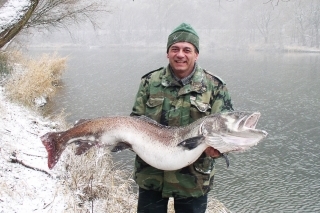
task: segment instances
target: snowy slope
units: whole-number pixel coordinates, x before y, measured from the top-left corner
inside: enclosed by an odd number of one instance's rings
[[[49,131],[55,131],[56,124],[46,120],[32,111],[26,109],[5,99],[2,86],[0,89],[0,213],[27,212],[64,212],[64,204],[62,194],[63,190],[59,184],[55,172],[47,169],[47,154],[38,136],[40,136]],[[38,171],[27,167],[28,166],[39,169]]]
[[[0,9],[0,33],[9,28],[19,21],[24,15],[26,11],[27,11],[31,4],[31,1],[27,0],[8,0]]]

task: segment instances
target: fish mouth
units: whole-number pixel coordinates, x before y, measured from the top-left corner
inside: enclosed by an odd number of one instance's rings
[[[244,127],[248,129],[257,133],[262,134],[263,139],[264,138],[269,134],[266,131],[258,129],[256,129],[257,124],[259,119],[261,115],[261,113],[259,112],[255,112],[253,113],[247,117],[246,121],[245,119]]]
[[[261,115],[261,113],[259,112],[255,112],[251,113],[247,112],[246,113],[240,114],[238,119],[240,119],[235,123],[233,135],[237,135],[240,133],[244,134],[245,137],[250,137],[252,134],[255,138],[256,136],[256,134],[260,134],[262,137],[266,137],[267,136],[267,132],[263,130],[257,129],[256,128],[258,122]]]
[[[249,136],[251,135],[247,133],[260,134],[264,136],[262,137],[266,137],[267,136],[267,132],[263,130],[257,129],[256,128],[257,125],[261,114],[260,112],[251,112],[253,113],[247,112],[243,113],[243,112],[239,114],[238,120],[232,128],[234,131],[233,130],[234,135],[241,133],[247,134],[247,136]]]
[[[226,122],[226,126],[228,127],[228,131],[223,130],[217,134],[220,135],[221,140],[223,140],[227,146],[217,150],[223,153],[227,153],[231,151],[244,151],[255,145],[269,134],[265,131],[256,128],[258,121],[261,115],[260,112],[231,112],[227,113]]]
[[[243,119],[239,121],[241,122],[244,121],[244,122],[243,126],[250,129],[255,129],[259,119],[261,115],[261,113],[257,112],[255,112],[247,116],[243,117]]]
[[[247,112],[238,112],[240,113],[235,112],[233,119],[235,120],[230,120],[226,122],[230,124],[234,123],[233,124],[232,130],[233,129],[236,131],[242,131],[250,129],[256,129],[257,124],[261,114],[260,112],[255,112],[251,113]]]

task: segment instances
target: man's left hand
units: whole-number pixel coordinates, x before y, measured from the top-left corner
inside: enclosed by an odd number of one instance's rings
[[[213,158],[217,158],[221,156],[221,154],[218,150],[211,147],[207,147],[209,148],[206,148],[205,153],[209,156]]]

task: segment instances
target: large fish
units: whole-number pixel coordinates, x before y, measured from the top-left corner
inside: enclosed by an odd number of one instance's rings
[[[213,147],[223,154],[239,151],[244,151],[255,145],[260,141],[267,136],[267,132],[255,128],[260,116],[260,112],[229,112],[227,113],[218,113],[204,117],[184,127],[170,127],[164,126],[144,116],[125,116],[105,117],[82,121],[66,131],[60,132],[50,132],[42,136],[41,140],[48,153],[48,166],[51,170],[58,161],[62,153],[68,145],[73,143],[77,144],[76,154],[82,154],[93,146],[110,146],[113,151],[120,151],[126,149],[131,149],[146,162],[152,166],[162,170],[177,170],[193,163],[204,151],[208,147]]]

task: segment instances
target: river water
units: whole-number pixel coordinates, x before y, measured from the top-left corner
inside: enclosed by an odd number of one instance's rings
[[[249,151],[242,153],[229,155],[231,166],[227,169],[223,160],[217,160],[215,183],[215,188],[210,194],[222,202],[233,212],[320,212],[320,93],[320,54],[302,53],[270,53],[216,52],[204,49],[200,54],[199,63],[202,67],[219,76],[226,82],[232,97],[235,110],[252,111],[260,111],[262,115],[257,127],[265,130],[269,133],[268,138]],[[68,49],[57,49],[58,55],[69,56],[68,67],[63,77],[64,86],[59,92],[54,103],[54,109],[58,111],[63,109],[69,114],[68,121],[72,122],[81,118],[88,118],[109,115],[128,115],[131,111],[135,95],[142,75],[167,64],[167,59],[164,49],[150,48],[98,48]],[[133,159],[133,155],[125,151],[116,158],[122,158]],[[32,54],[54,51],[49,49],[32,49]]]

